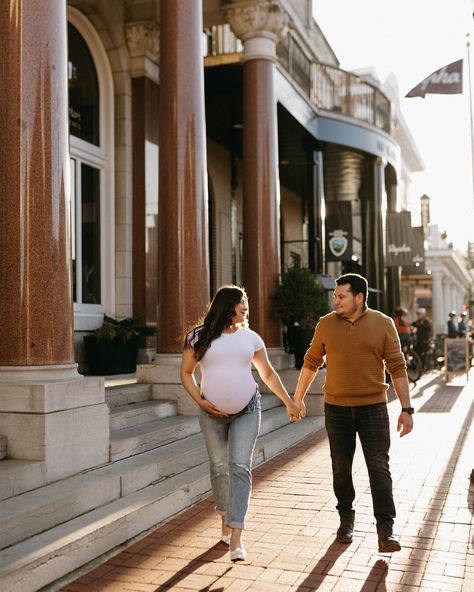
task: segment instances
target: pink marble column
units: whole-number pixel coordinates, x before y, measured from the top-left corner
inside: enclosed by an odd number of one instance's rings
[[[243,68],[244,72],[243,137],[243,282],[249,297],[251,327],[261,335],[268,347],[281,346],[281,335],[280,326],[269,319],[270,297],[277,287],[280,268],[279,237],[279,192],[276,97],[274,83],[276,56],[276,44],[280,36],[285,33],[288,18],[278,0],[266,0],[259,2],[245,0],[227,5],[225,10],[233,31],[244,43]]]
[[[72,330],[72,307],[68,215],[69,168],[68,151],[66,3],[62,0],[6,0],[0,12],[0,62],[2,66],[2,90],[0,97],[0,367],[58,365],[69,364],[74,361]]]
[[[279,250],[279,208],[278,191],[276,103],[274,89],[274,65],[271,61],[263,59],[252,59],[244,63],[243,174],[243,283],[248,293],[250,306],[250,325],[262,338],[268,347],[281,345],[280,326],[269,319],[270,297],[277,287],[280,267]]]
[[[208,215],[207,172],[205,140],[204,87],[202,47],[202,0],[160,0],[160,91],[159,132],[160,138],[158,256],[158,324],[157,353],[175,353],[181,351],[180,337],[190,323],[196,320],[202,315],[209,300]]]

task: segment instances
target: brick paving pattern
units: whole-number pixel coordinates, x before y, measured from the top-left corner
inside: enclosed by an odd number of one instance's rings
[[[347,592],[474,592],[474,527],[473,512],[474,488],[468,481],[474,462],[474,387],[461,378],[446,386],[442,374],[432,373],[423,377],[412,391],[413,406],[417,409],[413,434],[400,439],[395,431],[399,408],[397,400],[389,402],[392,430],[391,465],[397,514],[394,532],[400,536],[403,550],[390,556],[379,554],[367,473],[359,444],[354,464],[356,524],[354,542],[347,546],[334,541],[338,520],[333,493],[328,445],[323,429],[254,471],[254,487],[245,539],[248,556],[246,562],[231,564],[227,547],[219,541],[219,522],[213,511],[212,499],[204,500],[158,528],[154,532],[80,578],[62,588],[63,592],[163,592],[167,591],[238,592],[308,592],[313,590]]]

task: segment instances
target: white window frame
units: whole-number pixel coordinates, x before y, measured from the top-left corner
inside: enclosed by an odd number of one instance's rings
[[[99,88],[99,101],[100,145],[96,146],[70,134],[70,157],[76,160],[76,206],[81,200],[80,188],[81,164],[87,164],[100,170],[100,238],[101,304],[74,303],[74,329],[81,331],[93,330],[101,325],[104,314],[114,315],[115,309],[115,230],[114,145],[114,106],[113,79],[108,57],[98,33],[86,16],[73,7],[68,7],[67,14],[68,20],[79,32],[89,48],[96,68]],[[80,229],[76,228],[76,236]],[[76,207],[76,221],[78,207]]]

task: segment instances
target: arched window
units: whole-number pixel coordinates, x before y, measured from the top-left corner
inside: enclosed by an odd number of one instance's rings
[[[74,311],[74,327],[78,330],[88,330],[96,328],[100,324],[104,312],[113,313],[114,253],[113,161],[110,157],[113,152],[113,119],[109,116],[113,108],[113,95],[110,70],[106,54],[97,34],[86,17],[77,11],[70,9],[68,15],[68,77],[69,97],[71,228]]]

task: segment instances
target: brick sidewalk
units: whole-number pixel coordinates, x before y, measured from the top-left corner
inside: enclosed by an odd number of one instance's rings
[[[205,591],[308,592],[312,590],[347,592],[397,592],[420,591],[466,592],[474,590],[473,511],[474,487],[469,488],[469,474],[474,465],[474,409],[473,386],[460,379],[456,384],[444,385],[443,375],[431,374],[422,378],[411,394],[416,411],[414,433],[400,440],[395,430],[400,405],[394,400],[389,405],[392,429],[391,465],[397,514],[395,533],[399,534],[403,550],[390,556],[379,554],[367,474],[359,444],[354,464],[356,493],[356,528],[354,542],[348,546],[335,542],[335,532],[339,522],[332,490],[330,458],[324,429],[254,471],[254,488],[245,536],[248,558],[245,563],[230,563],[228,547],[219,542],[219,525],[211,499],[198,503],[126,550],[64,588],[62,592],[118,592]]]

